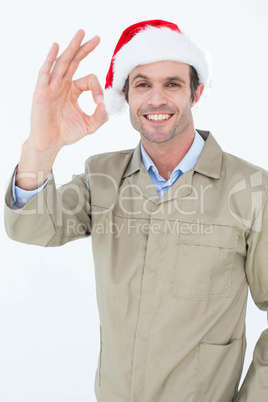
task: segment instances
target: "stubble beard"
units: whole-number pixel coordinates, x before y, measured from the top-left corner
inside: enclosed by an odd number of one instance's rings
[[[179,122],[175,121],[173,127],[165,134],[164,132],[161,136],[161,131],[163,130],[163,126],[154,126],[154,133],[149,133],[145,128],[141,121],[136,117],[134,115],[130,109],[130,120],[132,124],[134,129],[135,129],[147,140],[151,142],[158,143],[163,143],[167,142],[171,140],[176,136],[180,135],[186,131],[189,126],[191,122],[191,109],[189,105],[186,105],[182,112],[180,116],[178,114]]]

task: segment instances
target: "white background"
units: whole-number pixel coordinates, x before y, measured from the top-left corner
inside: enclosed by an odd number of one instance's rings
[[[267,114],[268,72],[267,45],[268,33],[266,0],[227,0],[220,2],[213,0],[172,1],[140,0],[129,2],[125,0],[102,1],[68,0],[25,1],[14,0],[2,6],[0,18],[0,67],[1,71],[0,110],[1,155],[0,160],[1,211],[3,208],[3,198],[6,185],[20,154],[21,145],[29,133],[31,100],[39,68],[54,40],[60,44],[60,50],[64,49],[75,32],[80,28],[85,29],[87,39],[97,34],[103,39],[95,52],[82,62],[76,77],[84,76],[91,72],[96,73],[103,85],[115,44],[126,27],[138,21],[157,18],[173,21],[183,30],[195,38],[211,55],[213,63],[213,86],[208,96],[194,113],[195,127],[210,130],[225,151],[232,153],[268,170],[267,149]],[[89,239],[81,240],[56,249],[48,249],[16,243],[7,238],[1,213],[0,328],[0,402],[82,402],[95,401],[93,386],[99,348],[99,324],[95,296],[94,270]],[[135,147],[140,136],[131,128],[127,113],[122,117],[114,117],[95,134],[72,146],[64,148],[59,155],[54,168],[57,184],[61,184],[70,180],[72,174],[82,172],[85,159],[92,153]],[[244,374],[250,362],[254,345],[262,330],[266,328],[266,314],[260,311],[249,301],[247,321],[248,346]],[[86,111],[92,110],[90,95],[84,95],[80,101]]]

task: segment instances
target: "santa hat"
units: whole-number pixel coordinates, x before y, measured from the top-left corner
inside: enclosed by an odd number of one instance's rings
[[[121,36],[115,49],[107,76],[104,94],[106,108],[108,113],[114,113],[118,114],[124,111],[126,104],[125,98],[123,90],[126,80],[133,69],[138,66],[160,61],[175,61],[185,63],[192,66],[196,69],[200,83],[204,83],[205,89],[210,84],[210,64],[206,52],[189,37],[182,33],[176,24],[160,20],[152,20],[138,23],[131,26],[126,29]]]

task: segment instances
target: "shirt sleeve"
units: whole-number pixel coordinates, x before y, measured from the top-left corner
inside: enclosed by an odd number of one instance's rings
[[[265,199],[254,223],[255,229],[250,231],[247,240],[247,256],[245,268],[248,281],[252,297],[257,307],[264,311],[268,312],[268,271],[267,267],[268,257],[268,194],[266,193]],[[255,347],[251,364],[246,375],[243,383],[234,401],[237,402],[243,402],[268,401],[268,328],[262,332]]]
[[[71,181],[57,189],[55,183],[53,172],[51,172],[51,176],[48,182],[41,191],[21,208],[12,207],[11,202],[13,196],[12,194],[13,176],[6,191],[4,211],[4,219],[7,235],[13,240],[29,244],[50,247],[60,246],[76,239],[90,236],[91,232],[91,210],[88,171],[80,175],[74,175]]]
[[[12,207],[12,209],[19,209],[23,207],[36,195],[46,186],[51,176],[51,174],[44,184],[38,188],[34,190],[25,190],[15,185],[16,179],[17,168],[16,167],[15,173],[13,177],[12,188],[12,196],[13,198],[10,203]]]

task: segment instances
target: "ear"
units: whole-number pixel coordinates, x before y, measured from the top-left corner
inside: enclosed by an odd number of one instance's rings
[[[129,94],[127,93],[129,92],[128,89],[126,89],[125,85],[122,90],[122,92],[124,95],[125,100],[127,103],[128,104],[129,103],[128,98]]]
[[[194,100],[191,103],[191,107],[193,107],[199,100],[203,92],[204,88],[204,84],[202,83],[200,83],[197,88],[195,92]]]

